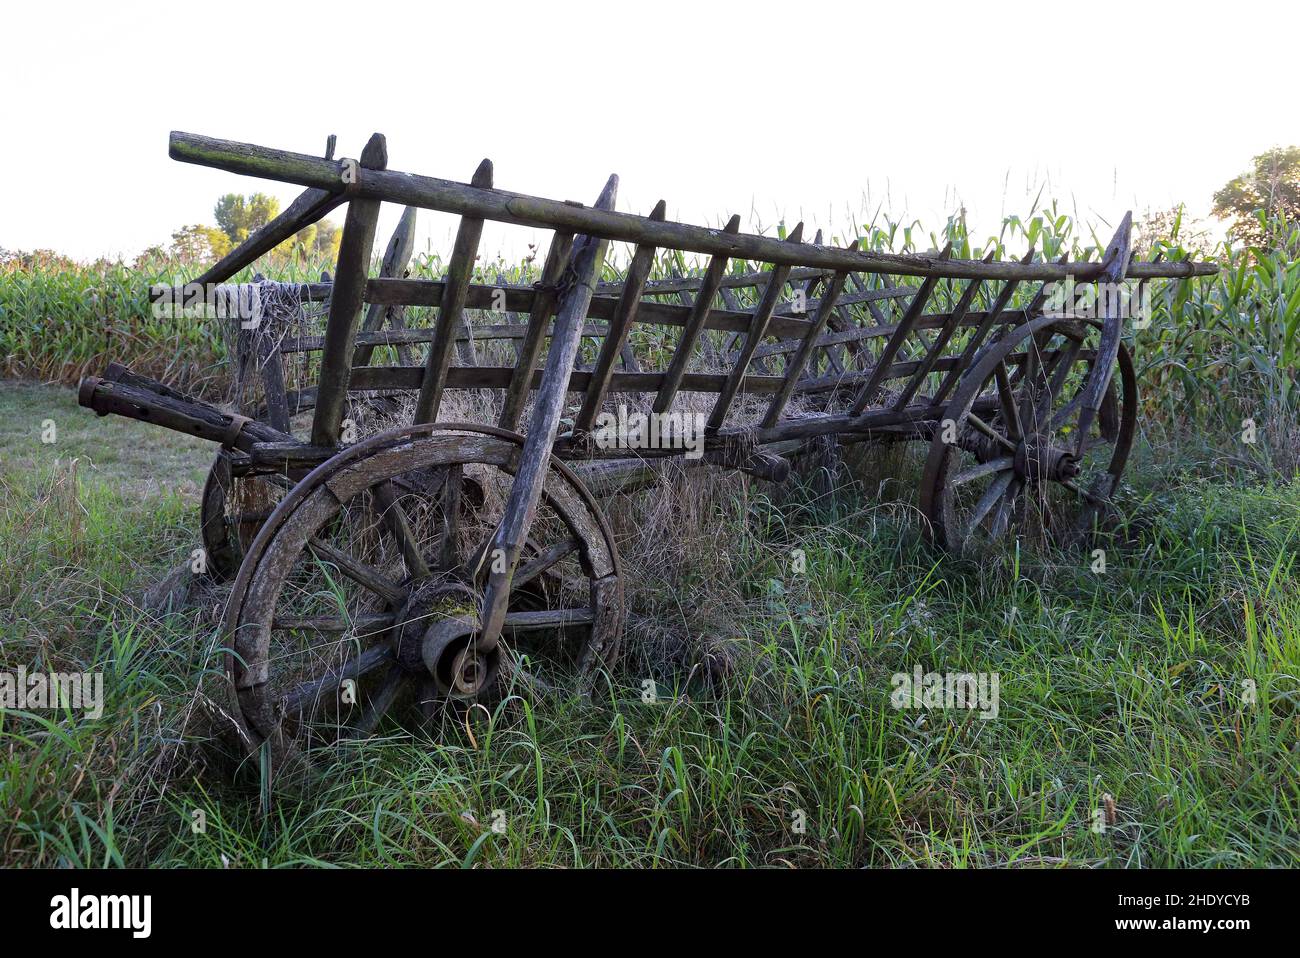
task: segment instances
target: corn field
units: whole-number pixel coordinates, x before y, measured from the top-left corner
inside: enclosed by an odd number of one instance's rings
[[[1272,248],[1239,247],[1226,243],[1196,252],[1217,262],[1222,271],[1214,278],[1163,282],[1152,292],[1149,322],[1126,333],[1137,362],[1144,412],[1148,420],[1174,428],[1226,431],[1239,421],[1267,424],[1258,462],[1288,472],[1294,468],[1300,416],[1300,224],[1274,224],[1269,234],[1281,238]],[[224,390],[226,337],[211,319],[155,316],[147,294],[151,285],[182,283],[198,269],[160,256],[135,263],[72,264],[51,256],[0,253],[0,375],[70,384],[115,359],[144,374],[202,394]],[[1106,224],[1083,225],[1051,203],[1024,216],[1007,216],[998,235],[978,240],[960,215],[951,217],[938,232],[878,215],[845,236],[832,236],[827,242],[840,245],[855,238],[861,249],[905,253],[936,249],[951,241],[954,257],[1008,259],[1033,246],[1041,259],[1098,257],[1110,232]],[[1181,245],[1181,217],[1175,216],[1159,233],[1141,236],[1140,258],[1180,259],[1190,252]],[[532,257],[516,264],[479,261],[475,283],[529,283],[538,277]],[[312,282],[333,264],[297,262],[270,267],[266,278],[285,282]],[[676,253],[656,262],[654,278],[693,274],[701,267]],[[439,278],[445,267],[438,255],[421,255],[412,260],[412,277]],[[434,320],[417,309],[411,318],[415,324]],[[619,279],[616,257],[604,278]],[[731,268],[741,273],[750,266],[737,260]],[[250,281],[251,269],[234,281]]]

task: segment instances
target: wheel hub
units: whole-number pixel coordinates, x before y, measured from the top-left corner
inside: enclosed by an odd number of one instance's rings
[[[397,661],[411,671],[422,672],[425,668],[423,653],[426,633],[441,622],[460,619],[467,614],[476,614],[477,600],[475,593],[461,582],[446,578],[433,577],[417,584],[399,614],[393,636],[394,650]]]
[[[1081,473],[1077,457],[1066,449],[1031,438],[1018,443],[1014,459],[1014,467],[1018,476],[1027,481],[1036,482],[1048,480],[1058,482],[1073,480]]]

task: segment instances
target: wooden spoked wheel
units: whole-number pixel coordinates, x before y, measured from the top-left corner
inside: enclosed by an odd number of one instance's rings
[[[1130,355],[1122,346],[1100,406],[1081,443],[1081,425],[1088,381],[1094,370],[1101,333],[1100,323],[1041,317],[1019,327],[990,346],[963,379],[936,428],[922,478],[920,503],[934,541],[959,554],[1012,534],[1041,534],[1044,541],[1068,547],[1089,536],[1106,513],[1128,458],[1136,425],[1136,379]]]
[[[567,466],[552,460],[526,547],[514,574],[503,630],[489,653],[477,649],[482,586],[494,557],[487,553],[518,465],[523,438],[507,431],[469,424],[435,424],[392,430],[343,451],[312,471],[287,494],[255,537],[243,560],[227,606],[228,669],[240,731],[252,748],[264,744],[280,759],[298,757],[309,749],[375,733],[385,715],[406,704],[427,716],[449,703],[482,701],[495,695],[499,682],[541,691],[567,687],[613,660],[622,629],[622,595],[614,542],[594,500]],[[482,500],[467,503],[466,489],[480,489]]]
[[[294,482],[283,474],[234,476],[231,457],[225,449],[219,451],[207,475],[200,503],[200,529],[210,575],[219,583],[234,579],[244,555],[262,524],[268,520],[275,507]],[[349,415],[359,422],[364,433],[376,430],[373,422],[391,418],[399,411],[391,397],[380,396],[353,402],[349,408]],[[296,414],[314,406],[314,393],[309,393],[293,410]],[[258,418],[265,419],[267,410],[263,407],[258,410]],[[467,487],[467,495],[475,490]]]
[[[209,470],[202,494],[200,508],[200,526],[208,573],[218,582],[230,581],[237,572],[245,552],[263,523],[270,517],[275,505],[285,494],[289,485],[278,477],[235,478],[232,474],[230,455],[222,449],[217,456]]]

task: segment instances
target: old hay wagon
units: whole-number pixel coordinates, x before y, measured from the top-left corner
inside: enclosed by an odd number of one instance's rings
[[[1008,535],[1023,523],[1046,524],[1062,536],[1087,531],[1106,508],[1130,453],[1137,410],[1134,366],[1121,340],[1122,310],[1106,295],[1096,318],[1067,318],[1044,309],[1051,284],[1066,280],[1099,287],[1213,273],[1206,263],[1132,261],[1127,216],[1101,259],[1093,262],[961,260],[947,248],[927,255],[897,255],[803,242],[801,226],[783,239],[740,233],[738,217],[719,230],[668,222],[663,201],[646,217],[615,211],[617,178],[611,177],[591,207],[498,190],[487,160],[466,184],[388,170],[384,137],[374,135],[356,161],[305,155],[173,132],[169,152],[177,160],[306,187],[291,206],[189,286],[207,296],[264,253],[342,204],[347,212],[335,271],[317,284],[256,284],[258,314],[239,323],[235,408],[221,409],[117,366],[81,384],[80,404],[209,439],[220,446],[204,493],[201,522],[210,574],[232,580],[224,614],[231,710],[245,745],[285,762],[312,746],[368,734],[400,703],[425,711],[490,696],[505,674],[543,689],[575,683],[611,663],[620,643],[624,597],[619,558],[597,494],[646,480],[658,458],[688,456],[686,444],[602,442],[602,425],[616,401],[648,415],[691,409],[703,418],[697,461],[782,481],[794,457],[816,444],[912,440],[929,445],[918,496],[933,539],[954,552]],[[475,282],[475,262],[485,220],[547,231],[551,235],[538,282]],[[442,280],[407,278],[416,208],[461,217]],[[373,279],[369,276],[379,208],[384,201],[408,207]],[[656,257],[672,251],[709,257],[699,276],[650,280]],[[606,260],[611,243],[631,248],[616,280]]]

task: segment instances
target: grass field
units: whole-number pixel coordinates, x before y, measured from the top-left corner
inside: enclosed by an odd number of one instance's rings
[[[139,607],[139,592],[186,556],[197,540],[197,498],[211,448],[125,419],[95,419],[66,388],[0,383],[0,659],[4,666],[105,672],[104,715],[9,713],[0,718],[0,860],[7,865],[512,865],[765,866],[862,865],[1223,866],[1300,864],[1300,531],[1300,500],[1293,485],[1273,484],[1145,442],[1120,498],[1129,521],[1097,574],[1086,556],[1015,548],[977,564],[946,559],[923,544],[906,497],[884,505],[851,489],[831,500],[796,496],[773,504],[758,484],[728,500],[716,521],[734,524],[727,556],[700,554],[683,565],[671,616],[649,584],[630,582],[632,649],[592,702],[506,700],[491,718],[470,726],[445,723],[427,736],[395,734],[340,753],[311,790],[262,796],[212,767],[194,711],[195,690],[220,663],[206,609],[160,617]],[[922,671],[996,673],[1001,694],[996,719],[970,711],[893,708],[891,676]],[[724,679],[706,683],[688,655],[667,661],[652,638],[659,628],[726,652],[732,665]],[[737,598],[726,617],[710,604],[710,580],[726,577]],[[806,573],[793,572],[791,549],[806,551]],[[656,680],[657,701],[642,701],[645,679]],[[57,441],[40,441],[52,419]]]

